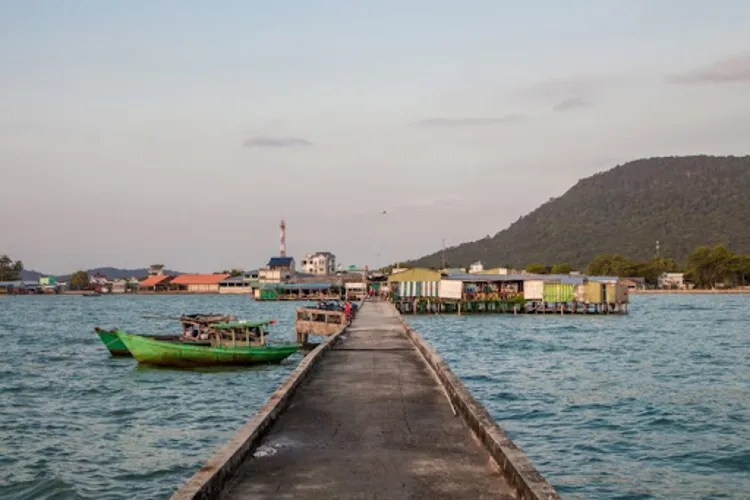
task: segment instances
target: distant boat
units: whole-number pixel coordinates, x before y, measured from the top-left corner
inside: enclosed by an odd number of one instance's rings
[[[98,297],[102,296],[102,294],[98,292],[88,292],[90,293],[85,293],[80,296],[84,297]]]
[[[214,325],[210,334],[211,346],[200,345],[190,342],[171,342],[125,332],[118,330],[117,335],[139,364],[158,366],[191,368],[205,366],[244,366],[260,364],[279,363],[299,350],[299,345],[291,343],[267,344],[265,338],[265,327],[272,322],[257,323],[235,322]],[[230,340],[225,338],[225,334],[232,335]]]

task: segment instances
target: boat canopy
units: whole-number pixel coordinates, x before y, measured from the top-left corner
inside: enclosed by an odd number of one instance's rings
[[[231,322],[227,322],[219,323],[212,325],[212,328],[219,330],[229,330],[241,328],[253,328],[270,325],[275,323],[275,320],[265,320],[267,321],[255,322],[245,322],[241,321]]]

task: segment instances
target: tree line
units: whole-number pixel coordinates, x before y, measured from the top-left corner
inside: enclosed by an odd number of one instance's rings
[[[671,258],[659,257],[643,260],[631,259],[620,254],[605,254],[594,257],[583,270],[589,275],[603,276],[634,277],[644,278],[647,284],[654,286],[658,284],[658,278],[664,273],[685,273],[685,279],[699,288],[715,288],[719,286],[747,286],[750,282],[750,254],[734,253],[722,244],[696,247],[683,263]],[[573,270],[572,266],[566,263],[559,263],[551,265],[535,263],[527,266],[524,271],[533,274],[570,274]],[[387,266],[379,270],[387,274],[392,270],[393,266]]]
[[[0,282],[5,281],[15,281],[20,280],[21,274],[24,268],[22,261],[13,261],[9,256],[4,254],[5,255],[0,256]]]
[[[657,285],[659,276],[665,273],[685,273],[685,278],[699,288],[714,288],[721,285],[730,286],[746,286],[750,278],[750,255],[732,252],[723,244],[697,247],[682,264],[671,258],[657,257],[645,260],[630,259],[620,254],[611,254],[599,255],[590,261],[585,270],[588,275],[628,277],[643,277],[648,285]],[[557,264],[553,266],[547,266],[540,264],[533,264],[526,267],[527,272],[538,274],[568,274],[563,270],[571,268],[565,264]]]

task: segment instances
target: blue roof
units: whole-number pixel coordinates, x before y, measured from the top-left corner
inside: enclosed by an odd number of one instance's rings
[[[292,257],[273,257],[269,260],[268,265],[269,267],[288,266],[292,263]]]

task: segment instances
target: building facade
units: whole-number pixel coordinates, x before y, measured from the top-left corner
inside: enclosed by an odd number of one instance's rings
[[[658,277],[658,284],[659,288],[674,289],[684,289],[686,288],[684,280],[684,273],[664,273]]]
[[[316,252],[316,253],[308,255],[301,261],[301,272],[317,275],[333,275],[336,271],[336,260],[335,255],[330,252]]]
[[[171,282],[172,286],[190,293],[220,293],[220,283],[231,276],[228,274],[185,274],[176,277]]]

